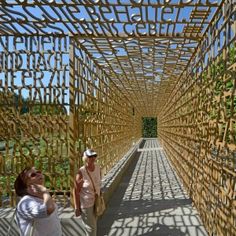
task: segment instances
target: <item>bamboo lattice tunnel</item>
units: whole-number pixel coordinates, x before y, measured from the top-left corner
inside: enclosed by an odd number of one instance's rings
[[[235,17],[236,5],[234,0],[217,1],[207,0],[172,0],[168,1],[134,0],[121,1],[115,0],[54,0],[49,2],[41,0],[3,0],[0,4],[0,193],[0,207],[7,207],[15,204],[15,195],[13,189],[13,180],[24,166],[31,164],[43,169],[46,175],[47,186],[51,189],[58,201],[68,204],[75,172],[81,164],[81,154],[85,147],[95,148],[99,155],[99,161],[105,176],[112,168],[142,135],[141,130],[143,117],[155,117],[158,121],[158,134],[165,151],[182,179],[200,214],[209,234],[229,236],[236,235],[236,82],[235,78],[236,66],[236,21]]]

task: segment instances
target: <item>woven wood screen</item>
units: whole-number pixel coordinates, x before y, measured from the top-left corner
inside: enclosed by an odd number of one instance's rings
[[[73,37],[43,36],[1,36],[1,50],[0,59],[1,63],[0,92],[0,169],[1,173],[0,182],[0,205],[4,207],[14,204],[15,199],[13,185],[16,175],[25,167],[34,165],[45,173],[47,186],[58,199],[66,204],[68,203],[68,196],[73,186],[74,176],[78,167],[82,164],[81,157],[83,150],[87,147],[94,148],[98,153],[99,157],[98,161],[101,166],[103,174],[107,173],[113,166],[141,135],[141,116],[134,112],[134,108],[126,96],[105,73],[99,66],[94,63]]]
[[[236,235],[236,47],[235,40],[236,38],[235,5],[231,4],[225,4],[217,14],[199,46],[197,53],[190,62],[187,70],[178,82],[172,94],[167,106],[163,110],[159,118],[159,134],[167,154],[171,159],[179,174],[182,178],[201,215],[202,220],[207,228],[210,235]]]
[[[59,192],[65,195],[69,189],[68,175],[70,174],[69,166],[68,149],[69,140],[68,135],[69,82],[67,78],[69,74],[69,40],[65,37],[43,36],[1,36],[0,45],[0,65],[0,139],[0,170],[1,174],[0,181],[0,206],[7,206],[15,201],[11,197],[14,192],[13,184],[16,176],[24,167],[34,165],[38,168],[43,169],[46,179],[47,186],[54,192]]]
[[[30,0],[5,0],[0,2],[0,198],[0,206],[14,205],[13,181],[16,175],[26,164],[33,164],[45,171],[48,187],[57,195],[61,194],[66,204],[68,194],[71,190],[76,169],[81,165],[81,152],[87,147],[93,147],[98,153],[104,175],[113,166],[141,135],[141,117],[158,117],[158,133],[167,155],[172,161],[195,203],[210,234],[228,236],[236,235],[236,200],[235,192],[236,152],[236,81],[235,77],[236,65],[236,46],[235,42],[236,22],[235,18],[236,4],[234,0],[205,1],[191,0],[150,1],[76,0],[69,1],[59,0],[48,1]]]

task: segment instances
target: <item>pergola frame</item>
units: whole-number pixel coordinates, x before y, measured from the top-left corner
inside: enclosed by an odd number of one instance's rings
[[[141,136],[141,117],[157,117],[159,137],[167,155],[172,162],[199,211],[210,235],[236,235],[236,202],[235,198],[236,180],[235,168],[236,130],[236,84],[235,80],[236,62],[235,36],[236,28],[235,12],[236,8],[234,0],[217,1],[205,0],[172,0],[168,1],[136,0],[53,0],[49,2],[45,0],[5,0],[0,3],[0,99],[1,144],[3,149],[0,153],[1,184],[2,194],[11,194],[13,203],[12,178],[28,163],[34,164],[46,170],[49,186],[55,194],[63,193],[66,201],[68,192],[72,190],[74,177],[77,167],[81,165],[80,154],[85,147],[94,147],[98,152],[100,157],[99,161],[105,175]],[[1,206],[7,206],[10,202],[1,202]]]

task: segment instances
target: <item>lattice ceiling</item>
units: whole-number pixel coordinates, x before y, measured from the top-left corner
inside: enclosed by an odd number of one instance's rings
[[[221,5],[223,1],[203,0],[70,0],[2,0],[0,4],[0,34],[7,35],[63,34],[77,35],[77,40],[92,57],[106,72],[127,95],[139,112],[144,116],[152,116],[158,114],[165,102],[175,83],[187,66],[208,26],[217,10]]]

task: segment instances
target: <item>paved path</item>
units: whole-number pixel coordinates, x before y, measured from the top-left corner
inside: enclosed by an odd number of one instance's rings
[[[208,236],[204,228],[197,212],[192,206],[191,200],[186,193],[182,185],[172,167],[163,152],[156,139],[147,139],[142,149],[139,149],[138,155],[131,164],[126,175],[123,179],[117,190],[113,195],[110,201],[106,212],[98,222],[98,236]]]

